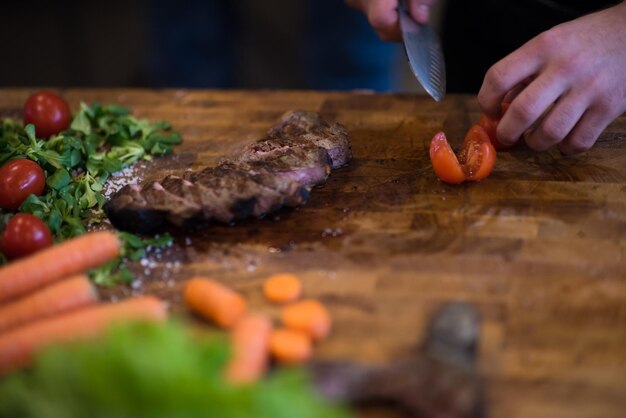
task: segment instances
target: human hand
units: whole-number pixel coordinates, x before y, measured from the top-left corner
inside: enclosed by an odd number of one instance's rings
[[[401,41],[402,38],[399,26],[398,7],[398,0],[345,0],[348,5],[363,12],[367,17],[371,25],[375,30],[380,38],[385,41]],[[427,23],[429,19],[431,9],[438,0],[407,0],[407,6],[412,17],[419,23]]]
[[[588,150],[611,121],[626,111],[626,1],[618,5],[557,26],[539,35],[494,65],[488,70],[478,96],[479,105],[489,117],[499,117],[502,101],[510,102],[510,106],[497,127],[497,139],[504,145],[511,145],[523,136],[528,146],[538,151],[545,150],[555,145],[565,154],[572,154]]]

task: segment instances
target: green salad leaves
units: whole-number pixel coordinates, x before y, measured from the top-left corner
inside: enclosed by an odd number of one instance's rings
[[[105,340],[49,349],[40,356],[32,370],[13,375],[0,382],[0,417],[75,418],[140,418],[144,417],[157,418],[340,418],[349,416],[344,409],[328,403],[315,393],[308,378],[301,369],[279,370],[254,385],[232,386],[222,378],[224,366],[228,358],[228,343],[215,337],[206,339],[191,338],[180,325],[174,323],[169,325],[137,324],[113,328]]]
[[[22,127],[20,122],[12,119],[4,119],[0,125],[0,166],[13,158],[28,158],[37,162],[47,174],[47,192],[41,196],[29,196],[18,211],[36,215],[48,224],[57,242],[82,234],[86,231],[86,222],[99,222],[103,215],[102,209],[105,199],[102,193],[104,183],[110,175],[140,160],[171,153],[174,146],[182,141],[179,133],[172,131],[169,123],[161,121],[154,123],[133,117],[126,108],[115,105],[101,105],[96,103],[91,106],[81,102],[80,110],[75,114],[69,129],[45,141],[36,138],[33,124]]]
[[[20,206],[19,212],[32,214],[43,220],[49,227],[56,243],[86,233],[88,224],[100,222],[104,216],[102,208],[105,202],[103,191],[105,182],[112,174],[142,159],[147,161],[153,157],[171,153],[175,145],[181,142],[180,134],[172,130],[168,122],[160,121],[155,123],[132,116],[128,109],[113,104],[103,105],[96,103],[90,106],[82,102],[79,111],[74,115],[70,128],[44,141],[36,137],[34,125],[23,126],[19,120],[7,118],[0,122],[0,166],[15,158],[26,158],[36,161],[46,173],[46,190],[41,196],[30,195]],[[129,272],[122,267],[119,260],[100,269],[92,274],[97,284],[113,284],[119,281],[129,281]],[[171,242],[171,237],[164,236],[153,242],[137,243],[138,238],[125,235],[124,240],[127,252],[136,255],[138,250],[144,251],[147,245],[166,245]]]

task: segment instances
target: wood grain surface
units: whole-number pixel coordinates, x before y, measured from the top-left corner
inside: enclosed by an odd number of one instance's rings
[[[332,337],[315,348],[318,358],[380,363],[413,355],[418,351],[429,316],[443,301],[460,300],[473,302],[481,316],[480,368],[487,380],[487,409],[491,417],[622,417],[626,415],[626,115],[611,124],[590,152],[574,157],[563,157],[556,151],[536,153],[523,146],[499,153],[493,175],[479,183],[448,187],[434,176],[427,153],[432,134],[443,129],[453,144],[459,145],[470,125],[477,122],[480,112],[474,97],[451,95],[438,104],[423,96],[284,91],[72,90],[62,92],[76,109],[80,100],[121,103],[141,117],[170,120],[185,138],[173,157],[145,164],[140,177],[159,178],[170,172],[212,165],[263,134],[286,109],[312,109],[348,127],[354,155],[351,166],[334,171],[325,186],[314,190],[307,205],[296,210],[282,210],[262,220],[249,220],[233,226],[216,225],[199,231],[173,231],[176,244],[133,268],[138,278],[132,286],[102,291],[104,297],[115,298],[137,293],[164,295],[177,313],[187,314],[179,300],[183,281],[194,275],[209,275],[245,293],[253,309],[276,315],[279,311],[264,301],[259,287],[268,274],[289,271],[303,276],[305,294],[325,301],[336,319]],[[17,116],[29,90],[0,90],[0,114]]]

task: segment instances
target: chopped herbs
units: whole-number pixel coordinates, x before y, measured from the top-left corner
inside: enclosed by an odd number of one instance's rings
[[[158,235],[151,239],[147,238],[142,238],[136,235],[126,232],[120,232],[118,235],[123,244],[121,258],[110,262],[98,268],[91,270],[89,275],[96,284],[109,287],[119,283],[128,283],[132,282],[133,277],[131,272],[125,267],[125,260],[137,261],[144,257],[149,248],[160,248],[168,246],[172,244],[173,240],[172,236],[168,234]]]
[[[8,118],[0,121],[0,166],[15,158],[28,158],[37,162],[46,172],[46,189],[41,196],[30,195],[20,206],[19,212],[35,214],[48,225],[56,241],[59,242],[85,233],[87,224],[100,222],[104,216],[102,207],[106,200],[102,192],[106,180],[113,174],[131,165],[141,159],[145,160],[172,152],[173,146],[181,142],[181,136],[166,122],[153,122],[133,117],[127,109],[117,105],[103,105],[96,103],[90,106],[82,102],[79,111],[75,114],[69,129],[51,137],[46,141],[36,138],[34,125],[22,126],[20,121]],[[105,269],[93,274],[97,283],[108,284],[127,281],[130,274],[117,263],[110,266],[110,276],[105,279]],[[130,241],[126,240],[129,258],[134,256],[149,244],[137,244],[142,240],[136,237]],[[150,245],[157,246],[161,242]]]

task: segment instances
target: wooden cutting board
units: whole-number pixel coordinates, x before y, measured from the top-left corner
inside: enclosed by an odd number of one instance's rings
[[[429,315],[444,301],[461,300],[472,302],[481,314],[480,368],[487,378],[488,409],[492,417],[619,417],[626,411],[626,115],[611,124],[592,150],[580,156],[565,158],[556,151],[538,153],[523,147],[499,153],[494,173],[483,182],[450,187],[438,181],[431,168],[427,152],[432,134],[443,129],[453,144],[459,145],[470,125],[478,120],[480,111],[473,97],[449,95],[441,104],[420,96],[353,93],[108,90],[71,90],[63,92],[75,110],[80,101],[118,102],[131,108],[138,117],[169,120],[185,137],[174,156],[147,164],[137,172],[144,178],[158,178],[175,171],[212,165],[263,134],[284,110],[299,108],[314,110],[347,126],[355,156],[350,166],[333,172],[326,185],[314,191],[307,205],[296,210],[282,210],[262,220],[250,220],[234,226],[213,226],[199,231],[175,232],[175,245],[132,267],[138,278],[134,286],[102,291],[107,299],[139,293],[153,293],[169,299],[175,312],[186,313],[179,300],[184,279],[196,275],[210,275],[245,293],[253,308],[276,315],[278,310],[265,304],[259,289],[264,278],[273,273],[291,271],[303,276],[306,295],[326,301],[336,320],[333,336],[316,349],[317,357],[375,363],[411,356],[418,350]],[[29,90],[4,90],[0,92],[0,114],[17,116]]]

